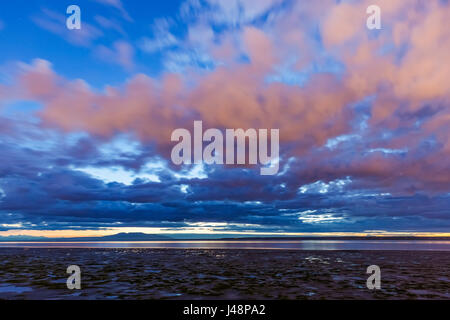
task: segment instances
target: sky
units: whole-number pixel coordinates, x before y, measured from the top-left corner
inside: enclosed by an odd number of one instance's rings
[[[17,0],[0,3],[0,236],[20,235],[58,237],[103,235],[121,232],[221,235],[443,235],[450,233],[450,37],[450,3],[446,0],[372,0],[368,1],[234,0],[126,1],[116,0]],[[192,129],[195,120],[201,120],[205,128],[280,129],[279,173],[262,177],[259,165],[174,165],[171,160],[171,133],[178,128]],[[67,6],[76,4],[81,9],[81,30],[66,28]],[[374,4],[381,8],[381,29],[367,29],[367,6]]]

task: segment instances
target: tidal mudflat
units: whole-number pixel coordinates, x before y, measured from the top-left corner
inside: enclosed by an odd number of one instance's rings
[[[0,248],[0,299],[450,299],[450,251],[328,251],[217,249],[154,249],[62,248]],[[66,270],[69,265],[77,265],[81,267],[82,290],[68,290],[66,284],[67,277]],[[378,265],[381,269],[381,290],[368,290],[366,286],[367,275],[366,270],[369,265]]]

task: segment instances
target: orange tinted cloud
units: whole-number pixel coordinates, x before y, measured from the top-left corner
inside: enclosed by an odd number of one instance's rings
[[[170,145],[170,132],[179,127],[191,128],[193,120],[202,119],[206,126],[221,128],[279,128],[282,143],[295,145],[288,154],[305,158],[316,178],[321,175],[346,175],[373,176],[387,185],[396,183],[391,177],[409,176],[412,184],[401,188],[419,189],[429,184],[440,190],[445,189],[445,183],[450,181],[448,163],[449,152],[450,92],[450,68],[448,62],[450,50],[450,29],[446,27],[450,18],[450,6],[437,1],[380,1],[383,29],[374,37],[365,27],[367,1],[351,4],[331,1],[306,6],[300,3],[272,20],[270,27],[246,27],[239,31],[238,42],[225,35],[222,44],[213,46],[213,55],[227,62],[206,73],[190,72],[184,75],[165,74],[160,78],[152,78],[138,73],[122,86],[105,88],[103,92],[95,91],[82,80],[71,81],[56,75],[47,62],[39,59],[23,70],[15,90],[41,102],[45,106],[40,115],[46,126],[56,126],[68,131],[83,130],[104,137],[111,137],[120,132],[132,132],[145,141],[155,141],[163,148]],[[408,152],[406,158],[389,157],[376,153],[348,160],[337,151],[320,161],[311,154],[318,148],[322,148],[329,139],[352,132],[356,115],[350,105],[369,96],[374,96],[365,148],[406,148]],[[265,78],[294,56],[293,68],[298,71],[323,60],[324,51],[345,66],[341,74],[318,72],[310,74],[305,86],[295,86],[280,82],[267,82]],[[437,149],[425,155],[419,154],[420,143],[427,139],[437,139]],[[319,28],[323,42],[323,49],[301,28],[314,30],[316,23]],[[239,62],[234,59],[241,52],[248,56],[249,62]],[[388,139],[380,138],[384,133],[398,131],[396,138]],[[342,162],[338,167],[331,159],[335,156]]]

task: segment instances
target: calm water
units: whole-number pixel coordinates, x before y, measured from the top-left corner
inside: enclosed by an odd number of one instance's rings
[[[155,241],[133,242],[6,242],[0,243],[0,248],[139,248],[162,249],[278,249],[301,250],[415,250],[438,251],[450,251],[450,241],[420,241],[416,240],[412,241],[364,240],[313,240],[291,241],[274,241],[266,240],[264,241]]]

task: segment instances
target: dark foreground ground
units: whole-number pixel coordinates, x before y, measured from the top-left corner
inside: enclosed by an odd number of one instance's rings
[[[450,299],[450,252],[402,251],[313,251],[257,250],[208,250],[140,249],[0,249],[0,299]],[[82,289],[73,291],[66,289],[66,270],[69,265],[79,265],[82,272]],[[374,264],[381,268],[381,290],[371,291],[366,288],[366,267]]]

